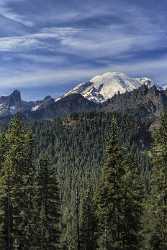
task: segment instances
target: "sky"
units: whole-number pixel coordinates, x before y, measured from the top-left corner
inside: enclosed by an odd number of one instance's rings
[[[146,0],[81,0],[0,0],[0,95],[6,95],[15,89],[19,89],[22,93],[24,100],[30,100],[41,99],[50,94],[55,97],[60,96],[66,91],[70,89],[80,82],[87,81],[96,75],[110,71],[114,71],[123,72],[135,77],[146,76],[151,78],[156,82],[160,84],[167,84],[167,0]]]

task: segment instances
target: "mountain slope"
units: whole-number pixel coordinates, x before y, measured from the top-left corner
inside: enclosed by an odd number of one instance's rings
[[[22,112],[28,108],[29,106],[29,104],[23,101],[22,101],[20,92],[17,90],[15,90],[11,95],[7,96],[1,96],[0,99],[0,117],[4,117],[7,116],[12,115],[18,112]]]
[[[144,77],[146,78],[131,78],[126,75],[127,74],[116,72],[108,72],[101,75],[96,76],[86,83],[82,83],[78,85],[74,88],[65,94],[65,96],[67,96],[71,94],[76,93],[83,95],[86,98],[91,101],[97,102],[97,103],[101,102],[101,103],[113,97],[115,94],[129,92],[139,88],[143,85],[150,87],[154,85],[153,81],[151,79]]]
[[[56,100],[50,96],[45,97],[43,100],[31,102],[26,102],[22,100],[20,92],[16,89],[11,95],[0,97],[0,121],[5,121],[18,112],[22,114],[27,119],[39,120],[52,119],[74,113],[98,111],[101,112],[113,112],[129,113],[138,117],[139,116],[145,119],[150,118],[154,120],[159,116],[161,111],[167,109],[167,91],[163,89],[158,88],[154,85],[153,81],[147,78],[130,78],[126,75],[122,73],[111,73],[109,72],[91,79],[90,82],[80,84],[72,90],[65,94],[63,97]]]
[[[73,113],[88,112],[96,111],[103,112],[114,112],[129,113],[138,117],[149,118],[154,119],[160,116],[160,114],[163,110],[167,109],[167,91],[158,89],[155,86],[151,87],[147,87],[146,85],[142,85],[140,88],[123,94],[119,94],[115,95],[110,99],[102,103],[96,103],[87,99],[80,94],[74,94],[68,95],[55,102],[55,100],[49,96],[42,101],[30,102],[25,102],[21,99],[21,95],[18,91],[14,91],[10,96],[0,97],[0,120],[7,118],[9,118],[18,112],[23,114],[24,117],[28,119],[39,120],[52,119],[63,116]]]
[[[17,113],[21,113],[30,112],[37,109],[38,106],[39,108],[42,104],[43,105],[51,99],[51,97],[46,97],[44,100],[40,101],[33,101],[27,102],[23,100],[22,99],[20,91],[16,90],[14,90],[10,95],[6,96],[1,96],[0,99],[0,118],[9,117]],[[53,101],[54,103],[54,99],[52,99]]]
[[[72,113],[89,112],[98,109],[98,105],[88,100],[81,95],[79,94],[72,94],[70,95],[65,97],[56,102],[53,99],[48,102],[44,102],[38,106],[38,107],[35,111],[35,108],[33,111],[29,112],[28,117],[35,119],[53,119],[53,118],[62,116],[67,115]]]

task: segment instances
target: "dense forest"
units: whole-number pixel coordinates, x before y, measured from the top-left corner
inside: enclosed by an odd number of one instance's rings
[[[8,126],[1,129],[0,144],[0,244],[0,249],[11,250],[52,250],[57,249],[70,250],[167,250],[167,172],[166,168],[167,158],[167,113],[162,114],[160,127],[152,132],[149,128],[149,123],[133,116],[115,113],[93,112],[70,115],[52,120],[29,122],[24,122],[18,114]]]

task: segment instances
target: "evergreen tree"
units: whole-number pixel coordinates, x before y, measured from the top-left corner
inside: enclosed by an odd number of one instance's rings
[[[12,208],[11,210],[11,205],[9,197],[9,183],[6,179],[6,184],[8,185],[4,185],[5,183],[4,176],[1,176],[0,179],[0,249],[5,249],[5,250],[9,249],[10,250],[12,246],[11,237],[11,231],[10,233],[11,225],[11,214]],[[0,171],[2,174],[3,170],[3,165],[5,153],[7,149],[6,148],[6,138],[4,133],[2,133],[0,137]]]
[[[142,220],[144,208],[144,186],[143,179],[141,175],[139,167],[135,158],[135,153],[132,148],[128,150],[128,153],[126,149],[124,158],[125,158],[124,162],[125,174],[123,179],[124,183],[124,192],[123,190],[124,198],[123,210],[124,221],[123,236],[124,234],[123,240],[124,244],[124,250],[136,250],[141,249],[143,240],[142,229],[143,231],[143,225]]]
[[[118,130],[117,121],[113,118],[112,123],[111,138],[106,150],[105,160],[106,160],[103,167],[102,174],[99,187],[98,186],[96,197],[96,204],[97,208],[96,211],[98,220],[99,238],[99,249],[109,250],[111,249],[115,250],[117,249],[121,250],[124,247],[122,238],[123,222],[123,199],[124,201],[123,192],[123,178],[125,171],[122,163],[123,161],[123,156],[121,147],[118,141]]]
[[[60,231],[59,226],[60,228],[60,198],[58,184],[56,175],[54,170],[50,168],[49,162],[46,155],[39,160],[39,166],[35,183],[35,188],[36,192],[35,199],[35,207],[36,211],[34,212],[36,216],[37,221],[36,236],[36,249],[45,250],[50,250],[59,249],[60,245],[59,243]]]
[[[75,219],[76,225],[76,248],[77,250],[81,250],[80,243],[80,195],[78,185],[76,188],[75,203],[76,221]]]
[[[141,238],[140,238],[142,207],[143,192],[142,187],[142,183],[140,180],[140,176],[134,160],[133,154],[128,154],[126,150],[120,145],[119,140],[119,132],[116,120],[112,120],[112,131],[110,141],[106,151],[106,159],[105,163],[103,167],[102,174],[99,187],[97,191],[96,198],[97,213],[99,233],[99,249],[110,250],[135,250],[140,249]],[[129,156],[125,157],[126,153]]]
[[[94,191],[99,182],[100,165],[104,157],[106,162],[106,156],[104,156],[104,151],[108,137],[113,129],[110,125],[113,114],[109,112],[94,112],[77,114],[53,120],[32,122],[33,136],[35,143],[35,152],[33,156],[35,161],[43,157],[46,151],[49,159],[49,169],[56,169],[58,181],[61,185],[61,210],[63,213],[61,225],[62,237],[62,249],[67,250],[82,249],[83,245],[87,245],[83,239],[92,236],[88,232],[87,228],[89,223],[85,222],[91,221],[93,214],[88,212],[88,204],[86,196],[82,205],[82,195],[91,182]],[[119,244],[128,247],[129,237],[134,241],[140,226],[140,222],[135,217],[136,213],[140,219],[138,204],[131,201],[135,194],[124,183],[129,183],[139,177],[137,172],[131,180],[131,172],[127,173],[127,165],[135,165],[134,160],[129,158],[129,156],[125,157],[127,150],[122,150],[122,146],[118,141],[118,136],[116,137],[122,159],[121,164],[118,168],[119,176],[114,178],[122,181],[117,189],[115,184],[115,195],[117,191],[124,190],[119,194],[121,201],[117,202],[117,208],[123,208],[119,210],[120,233],[119,241],[124,242]],[[11,249],[13,246],[13,208],[11,200],[13,181],[15,174],[7,175],[4,171],[4,165],[9,166],[5,155],[9,155],[8,151],[12,148],[8,144],[6,135],[0,136],[0,249]],[[148,191],[149,189],[149,166],[147,169],[143,151],[141,154],[141,144],[143,150],[147,142],[149,146],[150,133],[148,133],[148,124],[135,117],[130,117],[119,114],[115,114],[119,124],[119,133],[120,141],[125,144],[129,143],[134,145],[138,151],[137,162],[143,170],[144,174],[148,176]],[[27,247],[32,250],[38,250],[47,246],[43,244],[41,235],[45,235],[47,222],[44,207],[41,203],[41,194],[38,184],[39,178],[37,177],[31,197],[33,197],[33,213],[32,210],[32,202],[27,202],[27,192],[24,200],[30,207],[30,209],[23,208],[25,214],[29,214],[30,221],[26,223],[26,234],[25,241],[32,245]],[[104,231],[100,224],[104,225],[102,215],[98,214],[96,208],[96,213],[99,224],[99,247],[102,250],[105,242],[105,232],[107,232],[108,239],[110,242],[110,229]],[[32,191],[33,171],[28,173],[30,183],[29,188]],[[140,184],[136,182],[137,187],[136,196],[141,200],[139,192]],[[109,199],[104,189],[104,196],[100,196],[106,200],[106,205]],[[137,238],[137,248],[140,237],[140,232]],[[155,237],[151,237],[154,241],[158,238],[155,233]],[[19,202],[22,201],[18,199],[17,206],[20,207]],[[135,208],[133,215],[131,206]],[[154,216],[149,215],[152,222]],[[120,169],[125,172],[120,175]],[[101,185],[103,187],[103,181],[101,176]],[[132,225],[131,220],[138,225]],[[108,216],[109,221],[114,217]],[[31,159],[28,166],[32,165]],[[24,221],[28,220],[24,215]],[[22,220],[19,219],[18,226]],[[99,210],[96,199],[96,206]],[[123,200],[123,196],[128,197]],[[25,228],[23,223],[21,228]],[[78,186],[78,192],[75,191]],[[97,193],[100,193],[99,187]],[[33,227],[33,236],[31,232]],[[125,232],[128,229],[132,231]],[[24,187],[28,186],[24,183]],[[109,181],[108,187],[111,185]],[[17,197],[20,195],[18,191]],[[31,238],[31,242],[27,239]],[[115,172],[117,168],[115,165]],[[130,245],[133,246],[131,241]],[[115,210],[114,214],[117,214]]]
[[[151,200],[150,205],[151,203],[150,209],[152,216],[151,230],[152,230],[150,242],[151,246],[151,249],[156,250],[167,250],[167,113],[161,116],[161,125],[159,130],[155,134],[154,140],[153,155],[153,167],[152,172],[151,189],[152,187],[151,194]]]
[[[96,223],[95,208],[92,199],[92,194],[88,191],[85,196],[82,203],[81,214],[80,233],[80,249],[83,250],[95,250],[96,248]]]
[[[0,236],[0,242],[4,247],[3,249],[13,250],[18,249],[32,249],[31,240],[33,233],[32,229],[33,225],[31,218],[32,218],[32,209],[33,187],[32,172],[33,174],[32,165],[32,136],[31,132],[27,131],[24,127],[19,117],[15,117],[12,121],[9,128],[5,134],[6,146],[7,150],[4,154],[4,160],[2,163],[1,175],[0,198],[1,213]]]

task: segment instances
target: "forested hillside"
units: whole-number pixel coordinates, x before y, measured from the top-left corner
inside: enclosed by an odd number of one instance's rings
[[[0,202],[0,243],[3,249],[21,249],[46,250],[50,249],[87,250],[95,249],[110,250],[166,249],[166,228],[165,224],[166,202],[166,191],[165,182],[166,178],[165,165],[167,122],[166,115],[161,118],[161,126],[156,135],[150,132],[150,122],[127,114],[96,112],[73,114],[52,120],[30,122],[23,124],[20,117],[16,117],[8,128],[4,128],[2,134],[0,142],[1,161]],[[164,188],[160,189],[163,182]],[[153,216],[155,220],[149,220]],[[162,194],[163,200],[159,198]],[[163,223],[164,227],[159,226]]]

